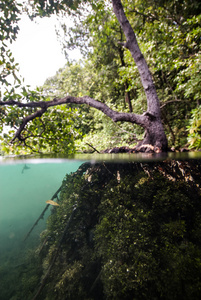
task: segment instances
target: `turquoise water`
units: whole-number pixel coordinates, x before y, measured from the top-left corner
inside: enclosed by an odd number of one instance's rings
[[[25,252],[36,245],[40,238],[40,234],[44,229],[46,225],[46,219],[52,209],[50,205],[43,219],[39,221],[26,241],[24,239],[31,228],[46,206],[46,201],[51,199],[60,186],[65,175],[77,170],[81,163],[78,161],[69,161],[54,163],[39,161],[27,161],[7,163],[0,165],[0,267],[1,269],[7,266],[17,267],[23,263]]]

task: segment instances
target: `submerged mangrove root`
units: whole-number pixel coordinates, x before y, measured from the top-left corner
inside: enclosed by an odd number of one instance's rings
[[[70,225],[73,218],[77,210],[77,206],[75,206],[69,218],[62,235],[59,241],[54,255],[47,271],[35,295],[32,299],[32,300],[36,300],[42,291],[45,286],[46,282],[47,279],[55,263],[62,244],[63,243]],[[88,162],[81,165],[78,170],[71,175],[73,177],[78,175],[78,174],[82,175],[91,165],[91,163],[88,163]],[[48,204],[39,217],[27,235],[25,239],[27,239],[33,229],[40,219],[43,218],[44,214],[48,207],[50,205]],[[51,199],[52,200],[57,197],[58,197],[58,193],[61,191],[62,185],[56,192]],[[43,244],[40,250],[41,251],[43,247]]]
[[[48,208],[50,204],[47,204],[46,206],[38,218],[29,231],[25,237],[23,241],[25,242],[30,235],[33,230],[37,224],[38,224],[39,220],[44,218],[44,215]],[[52,197],[51,200],[55,199],[56,197],[58,200],[58,193],[60,192],[61,188],[61,186],[55,193]]]
[[[60,239],[56,250],[50,265],[43,279],[37,292],[33,298],[32,299],[32,300],[36,300],[38,296],[39,296],[45,285],[47,279],[49,275],[52,268],[53,267],[59,252],[62,244],[64,240],[68,229],[74,216],[77,209],[77,207],[75,207],[72,212],[70,217],[67,223],[66,224],[64,231]]]

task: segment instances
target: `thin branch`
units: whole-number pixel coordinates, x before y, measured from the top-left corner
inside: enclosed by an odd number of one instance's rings
[[[21,136],[21,132],[23,131],[28,122],[29,122],[35,119],[35,118],[40,117],[44,114],[47,109],[46,108],[42,108],[42,109],[37,111],[31,115],[29,115],[24,118],[22,123],[16,132],[15,135],[11,141],[12,143],[17,137],[20,141],[24,141],[25,139]]]
[[[135,8],[131,10],[129,10],[129,13],[135,13],[144,17],[145,18],[146,18],[152,21],[157,20],[159,20],[158,17],[157,17],[152,14],[145,14],[141,12],[137,11]]]
[[[20,140],[21,142],[22,140],[27,147],[29,145],[26,145],[26,140],[32,137],[33,138],[41,138],[43,133],[45,132],[45,125],[42,119],[40,119],[41,124],[42,122],[43,129],[40,134],[38,134],[34,135],[30,130],[26,130],[28,131],[26,132],[30,134],[26,136],[22,138],[22,136]]]
[[[177,102],[183,102],[183,100],[174,99],[176,100],[171,100],[167,101],[163,104],[160,106],[160,110],[161,109],[167,105],[167,104]]]
[[[92,148],[95,152],[100,153],[97,149],[90,144],[88,143],[86,143],[88,146]]]

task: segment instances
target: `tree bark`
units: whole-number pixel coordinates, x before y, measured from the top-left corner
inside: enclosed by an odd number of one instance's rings
[[[167,139],[163,127],[161,119],[159,99],[158,98],[153,80],[150,71],[142,53],[138,45],[136,37],[134,32],[124,12],[122,4],[120,0],[112,0],[113,8],[115,14],[120,24],[125,35],[126,39],[125,47],[129,49],[138,69],[143,87],[146,95],[147,101],[147,114],[150,118],[148,123],[145,127],[145,138],[141,144],[150,144],[162,150],[167,150]]]

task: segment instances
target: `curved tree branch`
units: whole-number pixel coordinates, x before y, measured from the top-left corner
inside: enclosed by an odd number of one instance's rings
[[[32,114],[27,116],[23,119],[22,123],[19,128],[16,132],[12,142],[17,138],[20,140],[24,140],[21,134],[27,124],[28,123],[38,117],[41,117],[47,110],[50,107],[66,104],[74,103],[79,105],[86,104],[99,110],[112,119],[114,122],[123,121],[134,123],[139,125],[143,127],[147,124],[148,120],[148,116],[146,113],[142,115],[131,113],[124,113],[115,111],[109,108],[106,104],[92,98],[88,96],[79,97],[65,96],[67,97],[56,99],[56,98],[51,101],[44,101],[34,102],[22,103],[14,100],[6,101],[0,101],[0,106],[11,106],[35,108],[42,108]]]

